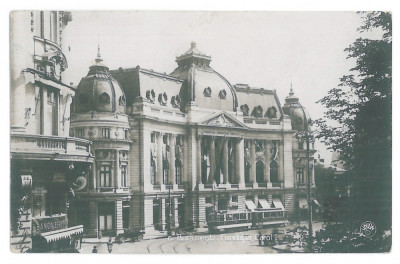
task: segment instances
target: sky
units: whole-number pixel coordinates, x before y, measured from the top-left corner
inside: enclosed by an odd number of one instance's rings
[[[348,73],[349,69],[354,65],[354,61],[346,59],[347,55],[343,50],[361,35],[356,31],[362,22],[360,15],[353,12],[198,12],[126,11],[76,11],[64,34],[68,43],[64,44],[69,67],[63,80],[67,83],[78,84],[81,78],[87,74],[88,68],[94,61],[99,43],[104,63],[111,69],[139,66],[161,72],[171,73],[177,66],[175,58],[189,49],[192,41],[196,42],[199,50],[212,57],[211,66],[229,80],[231,84],[242,83],[267,89],[275,89],[282,105],[292,86],[302,105],[306,107],[313,119],[323,117],[324,108],[317,101],[327,94],[328,90],[339,85],[339,78]],[[316,147],[320,152],[321,156],[329,162],[331,156],[322,144],[316,143]]]

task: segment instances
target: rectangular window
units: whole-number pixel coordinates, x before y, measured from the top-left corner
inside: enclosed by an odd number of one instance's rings
[[[151,143],[155,143],[155,133],[153,133],[155,132],[151,133]]]
[[[301,168],[297,168],[296,173],[296,175],[298,183],[304,183],[304,169],[300,167]]]
[[[54,102],[54,93],[48,90],[47,93],[47,100],[48,104],[53,104]]]
[[[124,139],[129,139],[129,131],[130,130],[126,129],[124,131]]]
[[[127,187],[127,166],[122,166],[121,169],[121,187]]]
[[[83,138],[84,136],[84,130],[82,129],[76,129],[76,135],[74,135],[78,138]]]
[[[153,184],[155,184],[156,174],[156,166],[155,162],[153,158],[151,158],[150,174],[151,180],[151,184],[155,185]]]
[[[102,128],[102,138],[110,138],[110,128]]]
[[[130,212],[130,205],[128,201],[124,201],[122,202],[123,212],[123,227],[124,229],[128,229],[129,228]]]
[[[304,144],[303,143],[305,142],[298,142],[298,148],[299,150],[303,150],[304,148]]]
[[[109,165],[101,165],[100,168],[100,187],[111,187],[112,185],[111,170],[111,166]]]
[[[182,166],[181,168],[180,164],[177,164],[175,168],[175,176],[176,184],[179,184],[177,185],[181,184],[182,176]]]
[[[238,202],[238,196],[232,196],[232,202]]]

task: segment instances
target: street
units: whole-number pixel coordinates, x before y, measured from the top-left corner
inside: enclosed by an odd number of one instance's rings
[[[202,254],[251,254],[276,253],[278,252],[270,247],[258,245],[257,235],[259,231],[264,235],[272,234],[273,228],[263,228],[265,229],[250,230],[241,232],[237,232],[216,234],[201,234],[144,240],[140,242],[113,243],[112,253],[118,254]],[[92,253],[93,246],[97,247],[98,253],[108,253],[107,243],[83,243],[80,253]],[[322,223],[318,222],[313,223],[314,232],[322,228]],[[293,228],[293,226],[288,226],[284,227],[277,227],[282,230]],[[302,222],[300,226],[307,226],[307,222]]]

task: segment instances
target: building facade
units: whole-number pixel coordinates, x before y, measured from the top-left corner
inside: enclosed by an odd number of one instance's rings
[[[67,60],[62,47],[65,27],[72,18],[70,13],[58,11],[17,11],[10,14],[11,92],[11,181],[11,251],[16,252],[40,252],[64,250],[71,246],[71,237],[83,232],[83,226],[75,225],[73,214],[75,191],[86,188],[86,178],[93,160],[90,148],[91,141],[69,136],[70,124],[70,106],[76,90],[62,82],[62,77],[68,66]]]
[[[305,143],[298,135],[308,128],[309,115],[291,90],[282,108],[275,90],[251,87],[245,84],[232,85],[228,80],[211,67],[211,57],[202,53],[193,42],[190,49],[176,59],[178,66],[170,75],[138,67],[110,70],[103,63],[99,52],[96,62],[78,85],[72,109],[71,132],[75,136],[93,141],[94,164],[91,169],[88,189],[77,193],[79,202],[88,214],[76,214],[82,216],[78,222],[88,227],[90,236],[117,235],[125,230],[143,230],[148,234],[177,229],[207,228],[219,230],[244,224],[257,225],[282,224],[288,219],[295,218],[301,204],[306,200],[307,166],[307,155]],[[311,168],[310,177],[314,191],[314,176]]]

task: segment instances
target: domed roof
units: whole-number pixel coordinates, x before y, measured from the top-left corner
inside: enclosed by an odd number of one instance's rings
[[[192,42],[189,50],[175,59],[179,66],[169,75],[185,80],[185,84],[181,93],[181,98],[183,99],[184,103],[192,101],[202,108],[215,109],[229,111],[236,111],[237,105],[237,95],[235,90],[227,79],[210,67],[211,56],[206,55],[198,49],[196,43]]]
[[[86,77],[82,78],[77,88],[75,104],[75,113],[92,111],[103,112],[114,112],[125,113],[126,98],[124,92],[117,81],[112,77],[107,66],[102,63],[102,59],[100,53],[100,49],[98,49],[98,53],[94,64],[88,69],[90,69]]]
[[[285,99],[285,103],[282,109],[284,113],[285,114],[290,116],[291,118],[292,129],[295,130],[300,131],[304,131],[308,129],[310,124],[311,124],[311,119],[309,114],[305,107],[302,106],[299,101],[299,98],[296,96],[294,94],[292,87],[291,87],[289,95]]]

